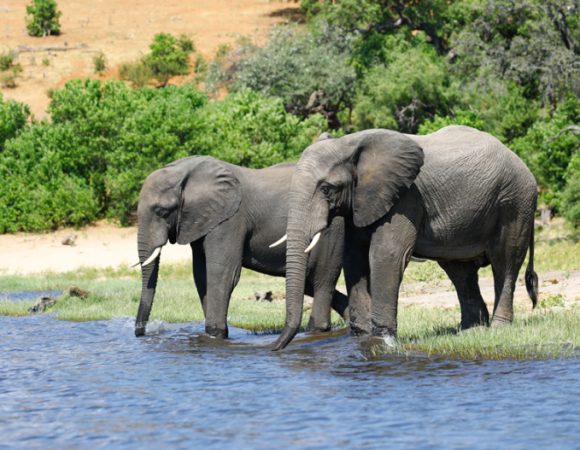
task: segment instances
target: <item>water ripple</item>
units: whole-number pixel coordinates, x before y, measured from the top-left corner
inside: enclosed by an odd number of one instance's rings
[[[515,448],[576,448],[580,439],[580,359],[536,361],[462,361],[370,351],[367,344],[339,331],[323,339],[317,335],[302,335],[284,352],[269,351],[273,336],[257,336],[232,328],[232,339],[224,342],[203,336],[203,324],[169,324],[153,321],[145,338],[135,339],[132,319],[79,323],[63,322],[44,316],[22,318],[0,317],[0,348],[0,429],[3,444],[9,447],[74,448],[259,448],[443,448],[460,449]]]

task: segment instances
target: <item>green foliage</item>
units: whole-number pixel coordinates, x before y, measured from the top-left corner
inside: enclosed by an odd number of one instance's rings
[[[580,153],[577,149],[568,168],[566,175],[567,183],[562,193],[561,210],[562,215],[567,219],[570,224],[576,228],[580,228]]]
[[[22,230],[43,230],[65,225],[80,225],[107,216],[126,224],[130,222],[136,209],[140,187],[148,173],[174,160],[193,154],[208,154],[217,158],[252,167],[262,167],[297,157],[325,128],[325,122],[321,115],[302,120],[287,113],[280,99],[269,98],[254,92],[244,90],[209,105],[205,96],[194,86],[131,89],[121,82],[101,82],[97,80],[77,80],[54,92],[49,110],[53,121],[33,124],[18,133],[26,116],[17,116],[16,103],[1,103],[0,114],[12,117],[13,125],[4,132],[7,137],[17,136],[8,141],[0,157],[0,233]]]
[[[94,72],[98,74],[100,74],[106,71],[107,65],[106,58],[103,52],[98,53],[93,59]]]
[[[10,51],[8,51],[0,54],[0,71],[5,71],[10,69],[13,65],[13,64],[15,57],[14,52]]]
[[[153,73],[149,66],[141,60],[138,60],[133,62],[123,63],[119,66],[119,75],[122,80],[127,80],[136,88],[141,88],[147,85],[149,81],[153,78]]]
[[[195,139],[196,153],[207,154],[243,166],[258,168],[293,159],[298,159],[302,151],[315,140],[320,133],[327,129],[323,116],[315,115],[303,120],[285,112],[283,103],[280,99],[270,98],[247,89],[243,89],[236,93],[231,94],[222,101],[214,102],[199,110],[198,115],[201,130]]]
[[[5,101],[0,93],[0,155],[2,152],[6,141],[14,137],[25,127],[30,115],[29,107],[25,104],[10,100]]]
[[[58,9],[57,4],[55,0],[32,0],[31,4],[26,6],[27,18],[27,28],[29,36],[42,37],[60,34],[60,26],[59,19],[62,14]]]
[[[152,43],[150,46],[150,53],[143,58],[143,62],[149,67],[154,77],[158,79],[164,87],[172,76],[187,74],[189,71],[189,54],[195,50],[192,41],[184,35],[177,38],[168,33],[160,33],[155,35]]]
[[[140,88],[146,86],[152,78],[156,78],[162,87],[166,86],[170,78],[177,75],[183,75],[189,73],[189,55],[195,51],[194,45],[191,39],[184,35],[179,36],[178,38],[168,33],[160,33],[155,35],[153,41],[150,45],[150,52],[140,59],[136,61],[120,64],[119,71],[120,78],[131,82],[134,87]]]
[[[423,46],[409,48],[406,52],[397,54],[387,66],[379,65],[372,68],[365,77],[358,94],[354,114],[354,124],[358,129],[373,128],[387,128],[414,133],[422,122],[438,114],[445,115],[449,109],[449,100],[447,90],[449,81],[445,65],[430,49]]]
[[[0,177],[3,181],[0,187],[0,233],[12,232],[20,230],[31,231],[45,230],[67,225],[80,225],[95,220],[98,209],[92,191],[85,178],[74,173],[72,155],[80,142],[74,128],[66,126],[44,124],[27,127],[16,139],[8,141],[1,156]]]
[[[276,96],[283,100],[286,110],[301,117],[319,113],[325,116],[331,128],[339,128],[338,112],[342,109],[351,107],[354,96],[355,71],[348,63],[350,43],[350,39],[337,30],[326,28],[315,32],[300,32],[293,28],[280,27],[275,30],[268,44],[262,48],[245,48],[247,56],[242,60],[237,71],[234,84],[236,88],[246,87],[269,96]]]
[[[15,57],[15,53],[11,51],[0,54],[0,87],[5,88],[16,88],[16,79],[22,71],[22,67],[18,64],[14,64]]]
[[[580,94],[580,65],[578,64],[580,23],[577,18],[579,5],[573,0],[549,0],[545,1],[531,0],[486,0],[488,1],[466,2],[468,25],[456,31],[452,40],[453,50],[456,59],[455,64],[458,74],[467,79],[494,77],[511,80],[521,86],[528,98],[539,98],[553,106],[570,91]]]
[[[558,108],[553,116],[545,119],[536,121],[529,129],[525,136],[514,140],[511,148],[522,157],[534,174],[541,188],[541,201],[559,210],[560,205],[560,196],[566,184],[566,174],[573,155],[578,149],[580,145],[580,136],[575,133],[560,133],[570,125],[580,123],[580,101],[575,97],[568,97]],[[572,206],[568,202],[568,207]]]
[[[538,103],[524,97],[521,88],[513,84],[508,84],[493,80],[489,80],[487,84],[467,85],[463,84],[460,89],[458,85],[453,85],[450,89],[455,105],[447,115],[438,115],[424,123],[420,128],[420,134],[435,131],[444,126],[454,124],[471,126],[490,133],[508,145],[516,138],[525,135],[528,129],[538,117]]]

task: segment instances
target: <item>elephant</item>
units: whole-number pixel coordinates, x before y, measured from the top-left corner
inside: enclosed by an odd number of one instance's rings
[[[151,173],[143,183],[138,202],[138,251],[142,277],[141,297],[135,324],[135,336],[143,336],[153,303],[157,283],[161,249],[167,242],[191,245],[193,260],[193,275],[205,317],[205,330],[211,337],[228,338],[227,313],[231,294],[238,282],[242,266],[266,274],[278,276],[285,276],[285,245],[269,246],[274,237],[285,233],[287,217],[287,195],[295,164],[281,164],[263,169],[252,169],[240,167],[206,156],[191,156],[174,162]],[[347,310],[347,296],[334,289],[341,270],[344,244],[344,221],[341,217],[330,225],[308,267],[306,293],[314,297],[309,328],[316,330],[330,330],[330,305],[344,318]]]
[[[365,130],[338,138],[328,138],[314,143],[304,151],[297,165],[290,187],[287,234],[286,319],[284,328],[273,348],[277,350],[284,348],[296,334],[302,313],[305,270],[308,260],[307,251],[336,216],[346,219],[345,253],[343,265],[349,298],[350,325],[353,333],[380,336],[390,341],[396,338],[399,288],[405,268],[412,257],[437,261],[454,284],[461,308],[461,329],[489,324],[489,314],[478,285],[478,268],[491,264],[494,279],[495,301],[491,326],[513,321],[513,294],[518,273],[529,247],[529,261],[525,276],[527,290],[534,306],[538,300],[537,276],[533,268],[534,246],[534,216],[537,200],[537,185],[533,175],[517,156],[491,135],[466,126],[449,126],[426,136],[410,135],[383,129]]]

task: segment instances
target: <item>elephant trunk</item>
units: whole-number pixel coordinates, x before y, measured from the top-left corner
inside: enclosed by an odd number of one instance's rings
[[[146,327],[150,314],[155,294],[158,276],[160,260],[159,254],[152,263],[141,266],[142,278],[142,286],[140,302],[135,324],[135,336],[144,336]],[[147,244],[141,232],[139,232],[138,247],[140,262],[146,261],[151,255],[155,248]]]
[[[286,264],[286,318],[284,327],[281,334],[274,345],[273,350],[279,350],[285,348],[297,333],[301,324],[302,318],[308,255],[305,251],[311,240],[310,231],[310,222],[307,212],[309,208],[307,207],[310,196],[307,190],[301,188],[302,193],[293,193],[290,198],[288,214]]]

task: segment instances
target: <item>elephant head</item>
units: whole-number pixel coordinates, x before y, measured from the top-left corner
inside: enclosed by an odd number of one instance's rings
[[[138,250],[142,273],[142,292],[135,327],[135,336],[143,336],[150,313],[156,288],[161,248],[168,242],[172,243],[187,244],[202,238],[215,227],[236,213],[241,203],[241,190],[239,181],[226,165],[210,157],[202,156],[193,156],[176,161],[150,174],[145,181],[140,192],[138,208]]]
[[[286,278],[286,321],[282,333],[274,346],[275,350],[283,348],[291,341],[299,328],[302,315],[305,277],[308,253],[317,243],[321,231],[327,227],[333,216],[342,215],[357,227],[366,227],[386,215],[402,193],[414,182],[423,163],[423,149],[407,136],[393,131],[376,129],[359,132],[336,139],[329,138],[317,141],[305,150],[297,165],[290,187],[287,233]]]

